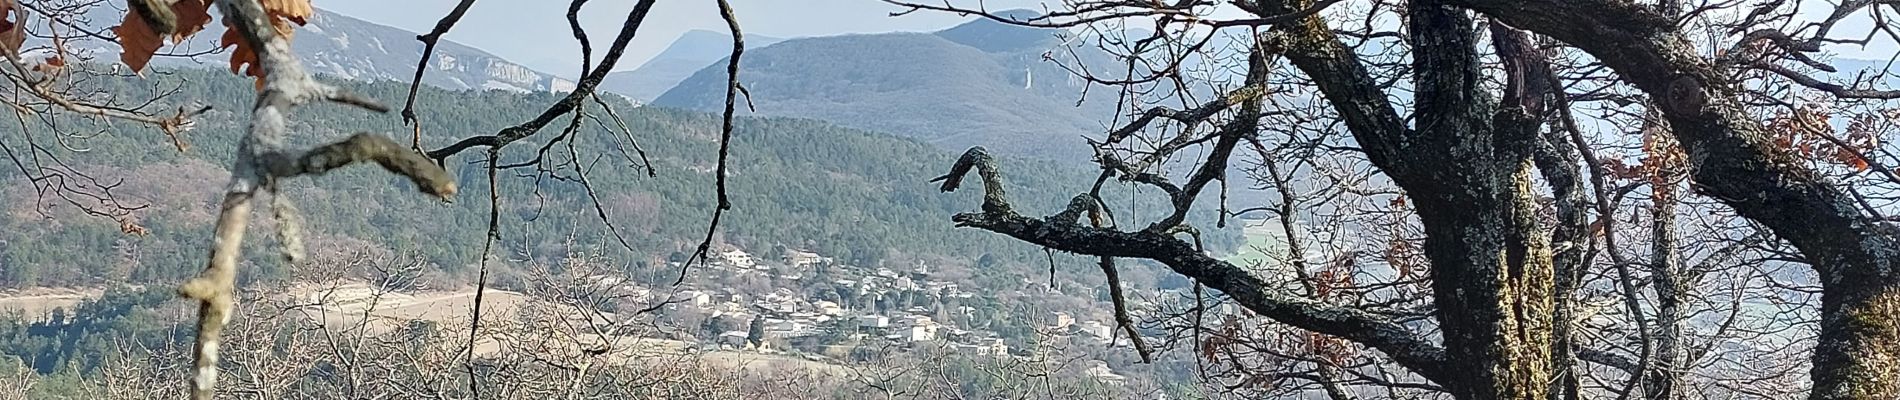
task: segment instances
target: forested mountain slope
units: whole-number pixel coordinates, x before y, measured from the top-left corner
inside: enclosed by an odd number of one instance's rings
[[[603,91],[623,95],[640,102],[649,102],[700,70],[730,55],[731,39],[727,33],[702,30],[692,30],[683,34],[661,52],[632,70],[612,72],[605,77],[598,88]],[[780,42],[785,39],[760,35],[746,34],[745,41],[747,47],[757,49]]]
[[[759,115],[802,117],[921,139],[954,151],[981,144],[999,153],[1079,161],[1091,154],[1079,135],[1104,132],[1106,122],[1114,118],[1116,102],[1112,91],[1099,90],[1080,103],[1087,83],[1044,57],[1046,52],[1063,47],[1057,30],[1017,27],[981,18],[937,33],[893,33],[792,39],[746,53],[741,62],[742,76]],[[710,111],[724,107],[724,62],[702,69],[654,101],[655,105]],[[1083,48],[1050,56],[1066,62],[1102,66],[1113,65],[1113,58],[1095,49]]]
[[[250,82],[216,70],[161,70],[150,78],[107,81],[113,92],[131,96],[174,85],[182,91],[153,106],[165,110],[177,103],[213,106],[183,138],[192,147],[184,153],[174,149],[164,135],[150,128],[56,119],[57,128],[28,119],[26,128],[51,151],[40,154],[14,148],[23,163],[54,164],[53,156],[110,186],[115,197],[129,206],[149,205],[132,216],[149,234],[128,236],[114,220],[84,215],[55,197],[41,198],[14,167],[0,169],[0,282],[7,286],[74,286],[116,282],[169,284],[187,278],[201,267],[204,245],[242,124],[235,119],[254,96]],[[948,216],[975,208],[977,192],[939,193],[927,180],[944,172],[955,155],[924,143],[802,119],[741,118],[734,137],[730,186],[735,208],[720,229],[721,241],[757,250],[777,245],[809,249],[859,266],[927,259],[968,265],[988,254],[1008,265],[1043,265],[1042,251],[988,233],[952,228]],[[636,251],[628,253],[601,224],[585,191],[575,182],[564,143],[547,155],[562,180],[524,168],[502,172],[501,253],[514,258],[560,256],[565,249],[590,249],[632,263],[661,261],[700,239],[714,198],[711,171],[716,156],[718,121],[714,115],[620,104],[618,110],[654,167],[651,177],[612,122],[587,123],[575,145],[596,149],[580,160],[609,218]],[[488,186],[479,157],[465,155],[447,160],[463,191],[448,205],[413,193],[413,186],[371,167],[353,167],[330,175],[292,181],[288,187],[304,213],[313,252],[367,248],[420,254],[455,275],[476,261],[488,218]],[[554,100],[552,95],[424,89],[419,99],[427,147],[518,123]],[[1092,173],[1045,162],[1007,161],[1012,196],[1049,211],[1080,191]],[[299,109],[297,145],[332,141],[354,132],[408,132],[394,113],[367,118],[353,110],[327,105]],[[264,277],[282,277],[269,239],[248,241],[250,258]],[[349,89],[385,101],[403,98],[405,84],[356,82]],[[510,147],[503,164],[531,159],[541,142]],[[75,152],[45,144],[61,131],[85,134],[63,140]],[[1214,233],[1211,243],[1224,250],[1239,240]],[[8,124],[0,134],[21,135],[20,126]]]

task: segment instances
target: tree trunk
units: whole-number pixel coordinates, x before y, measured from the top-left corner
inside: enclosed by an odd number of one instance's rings
[[[1821,332],[1813,355],[1811,399],[1892,400],[1900,397],[1900,229],[1863,212],[1845,191],[1795,159],[1786,149],[1776,148],[1763,124],[1744,111],[1732,86],[1718,66],[1703,58],[1678,29],[1675,20],[1637,3],[1607,0],[1446,0],[1578,47],[1599,60],[1654,99],[1693,164],[1692,177],[1708,195],[1724,202],[1746,218],[1759,222],[1796,247],[1818,272],[1822,286]]]
[[[1282,24],[1276,42],[1291,62],[1312,79],[1343,119],[1374,164],[1387,174],[1413,199],[1426,232],[1425,255],[1430,259],[1436,314],[1443,337],[1449,374],[1435,380],[1460,399],[1528,399],[1544,397],[1550,383],[1551,354],[1552,262],[1547,236],[1539,229],[1531,180],[1531,153],[1539,121],[1521,109],[1499,110],[1482,84],[1476,27],[1468,13],[1428,0],[1414,2],[1409,10],[1416,90],[1416,130],[1406,128],[1361,64],[1338,39],[1317,16]],[[1290,13],[1307,4],[1265,4],[1265,13]]]
[[[1489,24],[1493,44],[1506,72],[1506,86],[1501,107],[1514,107],[1523,111],[1526,117],[1562,123],[1549,129],[1541,129],[1529,119],[1513,124],[1506,123],[1501,129],[1528,130],[1538,138],[1532,159],[1539,173],[1550,186],[1554,219],[1550,234],[1552,279],[1551,339],[1549,343],[1551,383],[1547,395],[1550,400],[1579,400],[1581,382],[1575,369],[1577,359],[1574,353],[1574,294],[1580,287],[1588,260],[1588,251],[1594,247],[1594,237],[1589,234],[1589,201],[1585,196],[1586,188],[1578,166],[1584,163],[1584,156],[1571,129],[1574,125],[1567,111],[1568,107],[1557,87],[1557,78],[1546,57],[1525,32],[1493,22]],[[1559,113],[1551,113],[1553,105]]]
[[[1654,361],[1647,370],[1644,384],[1645,398],[1653,400],[1672,400],[1684,396],[1679,390],[1683,383],[1683,372],[1688,366],[1687,355],[1682,342],[1686,320],[1682,303],[1690,294],[1689,282],[1685,282],[1677,247],[1675,213],[1678,202],[1676,190],[1682,176],[1675,160],[1679,151],[1673,141],[1664,136],[1657,136],[1652,139],[1647,151],[1653,165],[1651,221],[1652,241],[1651,259],[1649,264],[1652,283],[1656,293],[1657,310]],[[1645,135],[1665,135],[1666,126],[1654,121],[1646,122]]]

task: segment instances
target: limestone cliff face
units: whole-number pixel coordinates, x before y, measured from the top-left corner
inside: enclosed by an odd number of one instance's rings
[[[314,72],[359,80],[410,80],[422,48],[421,43],[414,39],[417,33],[352,18],[319,9],[317,16],[301,29],[292,48],[310,64]],[[451,89],[492,89],[519,92],[537,92],[571,90],[572,84],[550,75],[506,60],[478,49],[445,40],[437,46],[435,59],[424,79],[425,84]]]

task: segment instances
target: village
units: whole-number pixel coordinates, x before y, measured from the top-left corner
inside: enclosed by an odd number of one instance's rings
[[[1024,343],[1028,338],[1010,337],[979,327],[971,306],[963,305],[948,309],[933,308],[945,301],[916,301],[912,306],[881,306],[877,300],[919,295],[940,300],[971,300],[984,295],[965,290],[959,283],[934,278],[929,267],[923,264],[901,270],[886,267],[861,268],[844,265],[829,257],[803,250],[783,249],[777,257],[758,256],[737,247],[728,247],[708,257],[707,274],[736,278],[749,276],[777,278],[778,282],[795,282],[804,287],[827,285],[843,293],[814,296],[792,287],[779,287],[762,294],[747,294],[729,286],[712,289],[683,289],[674,293],[668,310],[696,312],[707,320],[742,321],[736,328],[705,332],[699,339],[721,350],[795,355],[819,361],[838,361],[822,354],[848,353],[854,348],[895,346],[900,348],[945,347],[964,355],[994,357],[1029,357],[1037,350]],[[1037,316],[1033,330],[1040,340],[1051,340],[1094,348],[1129,347],[1128,337],[1117,338],[1114,322],[1083,319],[1060,310]],[[1126,380],[1101,360],[1088,360],[1082,373],[1105,383],[1115,384]],[[827,277],[829,282],[814,282]],[[846,299],[869,299],[861,302]]]

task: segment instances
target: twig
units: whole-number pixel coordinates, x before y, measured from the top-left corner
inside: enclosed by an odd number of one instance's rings
[[[601,81],[613,68],[624,53],[625,48],[635,36],[656,1],[652,0],[640,0],[629,13],[620,31],[599,64],[578,82],[574,90],[529,121],[503,129],[495,134],[468,137],[447,146],[426,152],[430,158],[440,161],[466,150],[477,147],[500,148],[534,134],[557,118],[573,111],[589,96],[593,94]]]
[[[250,215],[253,198],[257,190],[274,188],[281,179],[307,174],[318,174],[359,161],[374,161],[395,172],[405,175],[426,192],[445,197],[454,194],[455,187],[445,171],[375,135],[360,134],[342,142],[299,153],[284,153],[282,140],[290,134],[286,115],[292,107],[314,100],[327,100],[379,110],[381,105],[311,79],[292,55],[288,38],[277,33],[260,3],[248,0],[219,0],[218,5],[227,22],[258,55],[258,67],[265,71],[264,84],[253,109],[249,130],[239,145],[231,180],[222,201],[206,270],[179,289],[180,295],[200,301],[191,398],[205,400],[214,398],[217,377],[219,338],[232,313],[239,252]],[[278,223],[296,223],[292,219]]]
[[[470,335],[465,350],[464,366],[468,377],[468,388],[473,398],[481,398],[474,360],[474,348],[479,336],[482,307],[486,288],[489,261],[493,253],[493,244],[499,240],[499,210],[498,169],[494,163],[498,162],[499,149],[491,149],[488,154],[487,163],[487,173],[490,199],[489,222],[479,261],[477,287],[471,308]]]
[[[449,14],[440,19],[432,30],[428,33],[416,36],[417,40],[424,43],[424,49],[418,61],[415,73],[410,86],[404,108],[401,113],[405,124],[413,127],[412,148],[418,152],[422,151],[420,140],[420,126],[414,107],[421,82],[432,58],[434,50],[441,37],[449,31],[465,14],[476,0],[461,0]]]
[[[1127,312],[1126,302],[1116,266],[1113,257],[1102,256],[1099,263],[1107,280],[1117,325],[1127,334],[1141,359],[1143,363],[1153,363],[1153,358],[1150,349],[1145,340],[1138,332],[1132,319]]]
[[[722,115],[722,126],[717,164],[715,171],[716,197],[717,202],[704,238],[693,255],[682,264],[680,274],[674,285],[678,285],[684,282],[688,270],[695,260],[704,260],[709,254],[710,246],[724,213],[732,207],[727,191],[727,170],[731,138],[734,128],[734,116],[736,100],[741,90],[738,78],[740,62],[745,46],[742,32],[728,0],[718,0],[721,16],[725,21],[732,38],[732,48],[727,67],[728,78],[725,103]]]

